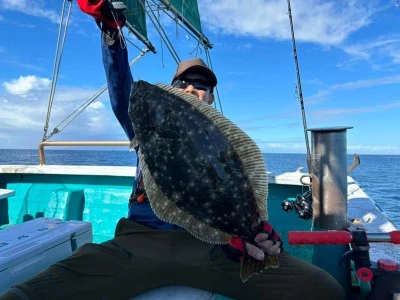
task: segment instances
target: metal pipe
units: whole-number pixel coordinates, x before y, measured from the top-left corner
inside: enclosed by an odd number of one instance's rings
[[[346,131],[353,127],[335,127],[331,128],[311,129],[312,137],[312,170],[311,174],[312,182],[313,206],[313,225],[315,229],[342,230],[348,228],[349,224],[347,216],[347,148]]]
[[[126,23],[126,27],[144,44],[147,48],[147,49],[155,54],[157,53],[156,49],[155,48],[149,40],[145,37],[133,26],[127,21]]]
[[[160,1],[166,8],[167,9],[177,16],[178,19],[190,30],[195,34],[201,43],[208,48],[211,49],[213,46],[205,35],[197,30],[180,12],[167,0],[160,0]]]
[[[391,243],[392,241],[392,239],[390,233],[369,233],[371,232],[367,233],[368,242],[374,243],[373,242],[387,243]]]
[[[39,154],[40,165],[44,165],[46,164],[45,160],[44,147],[47,146],[129,146],[131,142],[125,141],[45,141],[47,142],[42,142],[40,143],[38,148]]]

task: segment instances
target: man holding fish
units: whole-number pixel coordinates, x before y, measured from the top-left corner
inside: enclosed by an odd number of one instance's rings
[[[136,177],[136,185],[130,199],[129,215],[118,222],[114,239],[100,244],[85,244],[70,257],[53,265],[38,275],[14,287],[1,298],[8,299],[126,299],[150,290],[169,285],[180,285],[194,287],[236,299],[344,299],[344,293],[342,288],[333,277],[323,270],[283,252],[282,241],[260,212],[262,221],[247,241],[238,235],[221,235],[229,238],[224,245],[214,245],[204,242],[208,236],[198,239],[183,228],[191,228],[166,222],[157,217],[150,204],[155,205],[157,199],[151,197],[157,194],[148,192],[151,204],[145,190],[150,182],[144,174],[147,167],[142,159]],[[111,9],[104,0],[78,0],[81,9],[95,17],[102,31],[102,47],[103,59],[113,111],[125,132],[136,148],[135,135],[132,125],[141,126],[132,118],[135,107],[128,108],[131,94],[131,107],[135,96],[140,98],[140,87],[131,92],[133,82],[122,34],[118,27],[123,26],[123,15],[119,15],[120,24],[116,24],[114,18],[108,18],[104,12]],[[217,83],[217,78],[212,70],[198,57],[180,63],[173,77],[169,94],[173,95],[174,99],[188,95],[187,100],[193,102],[195,98],[209,105],[214,101],[213,91]],[[246,256],[249,261],[267,262],[258,272],[258,276],[241,278],[239,271]],[[209,225],[213,233],[213,220],[202,220]],[[272,268],[268,268],[269,257],[277,257],[277,261],[270,260]],[[185,204],[191,199],[182,199]],[[220,220],[218,213],[214,220]],[[224,231],[224,227],[220,225],[219,230]]]

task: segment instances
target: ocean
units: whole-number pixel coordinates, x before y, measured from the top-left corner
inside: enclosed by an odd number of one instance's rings
[[[350,174],[366,192],[396,225],[400,229],[400,155],[360,155],[361,164]],[[134,152],[116,150],[114,151],[106,150],[102,151],[96,150],[46,150],[46,164],[96,165],[130,166],[136,164],[136,156]],[[304,167],[304,173],[307,169],[306,160],[306,154],[287,154],[265,153],[264,156],[268,171],[278,174],[285,172],[292,172],[300,167]],[[19,164],[38,165],[39,161],[38,150],[22,150],[0,149],[0,164]],[[352,163],[353,156],[348,154],[348,165]]]

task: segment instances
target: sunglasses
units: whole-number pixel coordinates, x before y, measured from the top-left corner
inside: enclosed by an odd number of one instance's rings
[[[181,79],[176,79],[172,84],[172,86],[181,89],[185,89],[190,85],[191,85],[196,89],[198,90],[209,91],[211,90],[211,87],[197,80]]]

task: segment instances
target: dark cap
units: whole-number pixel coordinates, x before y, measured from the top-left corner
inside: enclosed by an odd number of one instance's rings
[[[197,74],[203,75],[207,80],[207,82],[211,87],[215,87],[217,84],[217,80],[216,76],[213,71],[209,68],[201,58],[193,58],[195,59],[191,59],[183,61],[178,65],[177,70],[172,80],[173,83],[177,78],[181,78],[183,75],[188,73]]]

